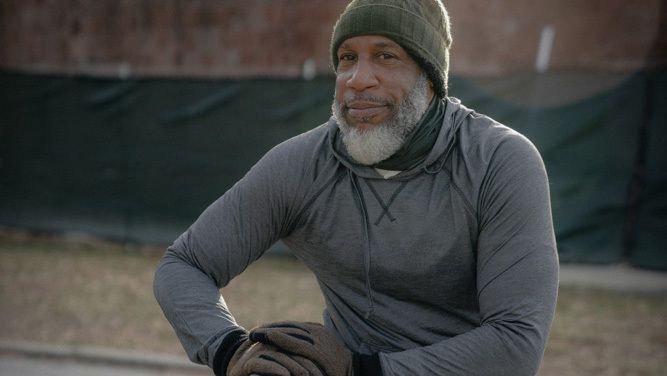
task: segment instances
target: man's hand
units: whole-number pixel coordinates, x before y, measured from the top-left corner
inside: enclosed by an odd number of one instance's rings
[[[226,376],[249,376],[254,375],[261,376],[265,375],[276,376],[325,376],[325,373],[320,369],[310,360],[300,356],[291,354],[287,354],[276,347],[262,343],[254,343],[250,341],[245,341],[239,347],[234,354],[229,363]]]
[[[320,324],[314,323],[293,322],[289,321],[270,324],[253,329],[249,334],[250,341],[265,345],[274,346],[287,353],[292,357],[299,356],[310,360],[321,369],[326,376],[354,376],[353,361],[353,354],[335,337]]]

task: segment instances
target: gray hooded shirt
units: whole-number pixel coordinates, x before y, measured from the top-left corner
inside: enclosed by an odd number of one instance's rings
[[[535,147],[522,135],[461,105],[457,99],[447,98],[443,124],[434,147],[421,164],[385,180],[373,168],[356,164],[342,149],[335,120],[286,141],[270,150],[244,177],[203,212],[196,222],[169,247],[155,272],[155,295],[192,361],[211,365],[217,348],[227,334],[239,328],[218,291],[280,239],[314,272],[325,299],[324,324],[353,351],[366,354],[379,353],[384,375],[535,375],[541,360],[555,308],[558,282],[558,264],[545,167]]]

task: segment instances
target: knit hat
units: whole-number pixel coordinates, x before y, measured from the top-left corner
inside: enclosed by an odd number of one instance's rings
[[[346,8],[339,18],[334,27],[331,44],[332,65],[336,71],[338,64],[337,52],[340,45],[349,38],[362,35],[377,35],[384,36],[393,40],[406,50],[417,62],[426,73],[433,84],[436,95],[441,98],[447,95],[447,87],[449,63],[449,51],[452,41],[448,13],[440,0],[353,0]]]

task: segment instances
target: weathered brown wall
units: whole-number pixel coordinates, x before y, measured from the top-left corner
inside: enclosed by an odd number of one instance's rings
[[[305,59],[316,57],[318,65],[326,67],[326,42],[336,15],[343,5],[340,1],[323,0],[289,1],[244,0],[240,1],[184,0],[93,0],[87,1],[65,0],[1,0],[2,66],[27,68],[37,70],[113,74],[128,69],[133,73],[240,76],[247,75],[299,75]]]
[[[660,8],[660,0],[526,0],[482,1],[450,0],[450,12],[453,20],[455,43],[453,53],[454,69],[464,72],[493,74],[533,68],[541,31],[546,24],[555,28],[555,37],[551,58],[551,67],[557,69],[585,69],[627,72],[638,69],[644,65],[647,55],[658,35]]]
[[[247,76],[300,76],[305,61],[313,59],[318,72],[329,72],[328,44],[332,25],[348,0],[32,0],[0,0],[0,67],[40,72],[101,74],[106,75],[166,75],[234,77]],[[454,44],[452,52],[452,69],[455,73],[481,76],[533,70],[541,30],[546,25],[552,25],[556,31],[550,69],[596,70],[630,72],[641,68],[658,35],[661,11],[660,0],[490,0],[486,1],[448,0],[447,5],[453,22]]]

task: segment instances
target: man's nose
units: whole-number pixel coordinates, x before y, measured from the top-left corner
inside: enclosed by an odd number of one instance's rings
[[[347,87],[357,91],[362,91],[375,86],[379,83],[375,72],[371,64],[362,60],[359,60],[350,73],[351,74],[349,78],[346,82]]]

